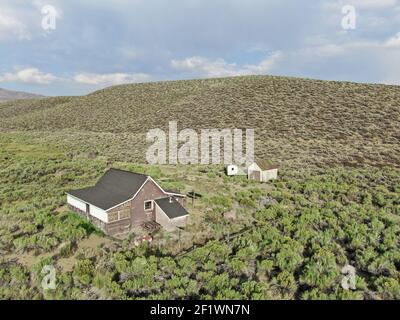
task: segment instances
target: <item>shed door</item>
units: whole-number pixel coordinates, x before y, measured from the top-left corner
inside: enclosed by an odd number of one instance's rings
[[[261,181],[261,172],[259,171],[252,171],[249,176],[249,178],[250,180]]]

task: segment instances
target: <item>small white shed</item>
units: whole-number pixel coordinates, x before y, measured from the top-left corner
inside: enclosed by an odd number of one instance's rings
[[[266,160],[256,160],[254,163],[249,166],[247,171],[248,175],[248,179],[257,181],[261,182],[265,182],[271,180],[277,179],[278,177],[278,166]]]
[[[229,176],[233,176],[238,175],[239,171],[238,166],[234,165],[227,165],[225,169],[226,170],[226,174]]]

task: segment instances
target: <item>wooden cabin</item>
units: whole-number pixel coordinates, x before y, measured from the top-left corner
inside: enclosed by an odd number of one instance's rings
[[[185,208],[186,200],[186,196],[177,192],[164,190],[160,185],[149,176],[117,169],[109,169],[100,179],[95,186],[67,192],[67,201],[69,209],[81,215],[90,221],[108,235],[115,235],[121,233],[129,232],[133,226],[143,225],[147,222],[156,222],[166,229],[171,230],[185,225],[189,214]]]

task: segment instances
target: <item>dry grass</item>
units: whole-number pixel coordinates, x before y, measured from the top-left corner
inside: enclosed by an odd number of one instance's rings
[[[178,129],[188,128],[254,128],[256,132],[256,154],[276,161],[289,168],[341,164],[353,166],[400,166],[400,109],[400,87],[309,80],[278,77],[256,76],[204,80],[178,81],[115,86],[83,97],[62,97],[20,101],[0,104],[0,131],[28,131],[40,141],[60,144],[73,155],[96,151],[101,155],[114,160],[143,162],[146,148],[145,135],[149,129],[160,127],[166,129],[169,121],[178,121]]]

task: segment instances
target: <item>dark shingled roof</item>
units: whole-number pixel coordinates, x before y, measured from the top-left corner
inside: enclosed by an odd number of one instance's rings
[[[91,187],[67,192],[67,193],[104,210],[107,210],[124,202],[132,198],[137,192],[147,179],[148,177],[145,175],[117,169],[109,169],[96,184],[94,187]]]
[[[161,208],[170,219],[174,219],[175,218],[185,216],[189,214],[187,210],[176,200],[172,197],[165,197],[167,198],[156,199],[155,201],[157,205]],[[169,200],[172,199],[172,202]]]

